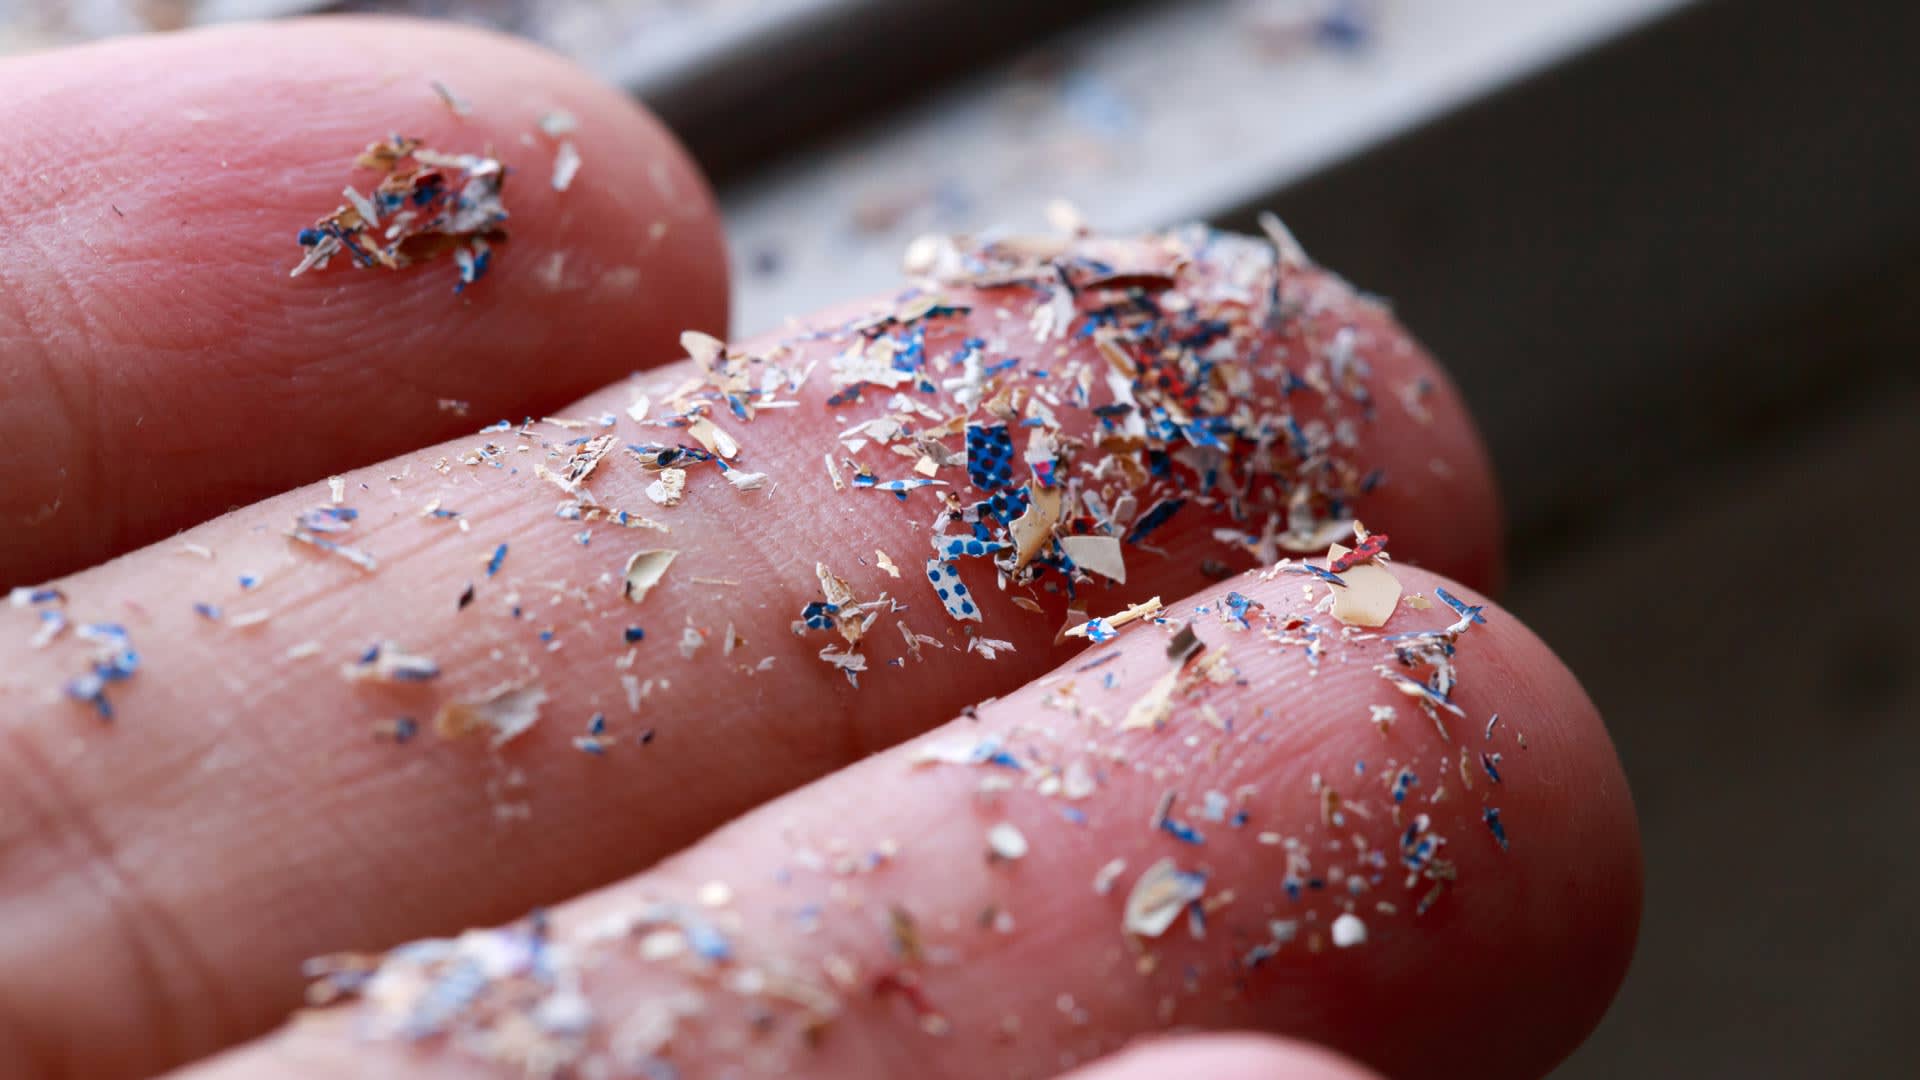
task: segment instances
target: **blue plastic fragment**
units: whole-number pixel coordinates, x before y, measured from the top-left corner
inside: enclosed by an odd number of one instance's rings
[[[1184,507],[1187,499],[1180,497],[1170,497],[1159,500],[1137,519],[1125,538],[1125,542],[1129,545],[1138,544],[1148,535],[1162,526]]]
[[[1194,845],[1204,844],[1205,840],[1203,835],[1189,825],[1168,817],[1161,820],[1161,828],[1181,842]]]
[[[1494,838],[1503,851],[1508,850],[1509,846],[1508,836],[1501,818],[1501,813],[1498,808],[1488,807],[1483,810],[1483,818]]]
[[[1484,624],[1486,620],[1483,614],[1484,606],[1476,605],[1467,605],[1442,587],[1436,586],[1434,591],[1438,597],[1462,619],[1473,623]]]
[[[1010,430],[1005,423],[986,424],[974,423],[966,427],[967,468],[970,481],[982,491],[991,492],[997,491],[1011,485],[1013,445]]]

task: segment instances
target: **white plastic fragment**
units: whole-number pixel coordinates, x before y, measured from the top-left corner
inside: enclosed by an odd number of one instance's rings
[[[581,166],[581,157],[574,143],[570,140],[561,142],[556,153],[551,181],[554,190],[564,192],[568,190]]]
[[[1179,683],[1182,668],[1175,667],[1165,672],[1152,684],[1130,706],[1118,729],[1124,731],[1148,729],[1159,730],[1171,719],[1173,711],[1172,695]]]
[[[1082,759],[1075,759],[1066,766],[1062,778],[1061,795],[1068,800],[1079,800],[1091,796],[1097,789],[1097,780],[1091,768]]]
[[[1279,217],[1270,211],[1262,211],[1258,217],[1258,223],[1274,247],[1282,264],[1292,266],[1311,265],[1311,258]]]
[[[380,214],[370,199],[361,193],[354,187],[350,185],[343,189],[343,196],[363,222],[374,223],[380,220]]]
[[[483,732],[492,732],[492,746],[499,747],[527,731],[538,721],[541,707],[548,699],[547,691],[536,685],[505,684],[489,691],[478,700],[466,702],[449,702],[440,709],[435,720],[435,731],[444,739],[460,738]]]
[[[1332,616],[1343,624],[1367,627],[1379,627],[1386,623],[1397,606],[1403,588],[1396,577],[1377,561],[1369,561],[1350,566],[1339,574],[1346,587],[1327,586],[1333,595]],[[1339,544],[1331,544],[1328,550],[1328,565],[1351,550]]]
[[[1115,615],[1095,618],[1065,631],[1065,637],[1088,637],[1097,642],[1110,639],[1112,632],[1136,620],[1156,615],[1163,607],[1160,597],[1156,596],[1137,604],[1132,605]]]
[[[937,740],[915,747],[910,756],[910,765],[915,768],[939,764],[962,766],[978,765],[992,760],[1004,750],[997,740],[963,737]]]
[[[1204,894],[1205,876],[1181,871],[1171,857],[1166,857],[1147,869],[1136,882],[1127,899],[1123,925],[1126,931],[1141,937],[1156,938],[1162,935],[1177,919],[1185,908]]]
[[[1316,519],[1311,521],[1296,523],[1273,538],[1279,548],[1293,554],[1303,555],[1321,551],[1341,537],[1351,536],[1354,522],[1350,519],[1338,518]]]
[[[627,562],[624,572],[624,594],[628,600],[636,604],[643,602],[650,591],[660,581],[679,552],[672,549],[642,549],[634,553]]]
[[[352,662],[342,665],[341,676],[351,682],[403,683],[428,681],[440,675],[438,664],[429,657],[408,653],[392,641],[382,641]]]
[[[691,660],[706,643],[708,634],[701,629],[690,624],[682,628],[681,637],[678,643],[678,650],[683,659]]]
[[[1015,826],[1008,822],[999,822],[988,829],[987,836],[989,850],[995,858],[1011,861],[1023,858],[1029,852],[1029,844],[1023,833]]]
[[[687,472],[683,469],[670,467],[661,470],[654,481],[645,490],[647,497],[656,504],[669,507],[676,505],[683,495],[686,486]]]
[[[1052,536],[1060,516],[1062,500],[1060,490],[1056,488],[1041,488],[1029,484],[1027,490],[1029,501],[1027,511],[1009,524],[1008,529],[1016,547],[1015,570],[1023,568],[1037,555]]]
[[[740,448],[736,440],[708,418],[702,417],[691,424],[686,432],[709,451],[727,460],[731,460],[739,454]]]
[[[1332,923],[1330,934],[1333,944],[1339,948],[1347,948],[1364,944],[1367,939],[1367,929],[1363,921],[1352,912],[1340,914]]]
[[[680,338],[681,346],[700,368],[709,372],[714,371],[725,358],[726,343],[711,335],[697,330],[682,331]]]
[[[1059,542],[1068,557],[1080,568],[1122,584],[1126,582],[1126,571],[1120,538],[1108,536],[1071,536],[1061,538]]]
[[[540,1000],[533,1010],[532,1020],[543,1031],[563,1035],[583,1035],[590,1029],[594,1018],[593,1010],[587,998],[577,990],[565,989],[555,992]]]

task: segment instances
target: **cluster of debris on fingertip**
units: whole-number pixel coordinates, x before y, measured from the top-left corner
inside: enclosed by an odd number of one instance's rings
[[[450,253],[458,270],[457,292],[485,276],[491,264],[494,246],[504,241],[508,213],[501,196],[507,169],[497,158],[478,154],[442,152],[422,145],[417,139],[394,135],[368,145],[354,164],[381,177],[368,194],[350,185],[343,190],[344,203],[296,235],[303,254],[291,277],[326,268],[335,257],[346,256],[355,268],[397,270]]]

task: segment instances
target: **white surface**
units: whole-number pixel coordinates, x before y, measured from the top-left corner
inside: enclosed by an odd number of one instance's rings
[[[1282,50],[1255,37],[1252,24],[1275,4],[1195,0],[1094,28],[1063,47],[1069,68],[1043,79],[1022,76],[1019,64],[989,71],[927,103],[732,192],[725,199],[735,266],[735,334],[747,336],[837,300],[896,286],[900,251],[919,232],[1003,223],[1038,227],[1047,200],[1065,196],[1098,227],[1128,229],[1162,225],[1231,208],[1557,60],[1697,0],[1381,0],[1368,46],[1352,53],[1305,40]]]

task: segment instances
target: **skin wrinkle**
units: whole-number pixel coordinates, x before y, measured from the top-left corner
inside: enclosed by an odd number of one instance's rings
[[[120,845],[96,823],[86,803],[61,784],[47,757],[36,750],[30,731],[0,725],[0,762],[18,763],[0,770],[15,779],[9,786],[25,798],[27,813],[40,824],[35,835],[60,837],[68,842],[62,849],[90,885],[90,894],[99,897],[115,915],[108,928],[135,970],[130,992],[144,1037],[163,1047],[173,1045],[194,1027],[210,1023],[217,1027],[230,1012],[223,987],[183,926],[160,905],[147,901],[149,890],[123,859]],[[27,1047],[28,1062],[39,1061],[32,1075],[60,1076],[68,1073],[67,1057],[54,1046],[36,1041],[30,1032],[11,1031],[18,1008],[0,1009],[0,1046],[11,1044]],[[182,1017],[178,1010],[189,999],[205,1004],[204,1014],[193,1021]],[[41,1057],[32,1056],[37,1045]]]
[[[76,239],[66,221],[67,208],[56,203],[29,216],[16,210],[12,216],[0,208],[0,236],[5,236],[3,261],[26,269],[17,279],[18,294],[29,298],[20,322],[25,338],[39,342],[49,355],[79,355],[92,352],[112,336],[103,330],[102,308],[117,308],[110,294],[96,294],[93,282],[102,277],[97,265],[98,253],[81,237],[77,238],[88,250],[85,258],[74,258],[65,248]],[[50,211],[62,219],[51,223],[40,219]]]
[[[51,499],[56,509],[35,524],[51,522],[62,513],[70,515],[83,511],[78,503],[78,492],[107,488],[116,478],[105,466],[101,450],[104,424],[101,409],[101,372],[90,364],[59,359],[56,353],[48,352],[44,362],[43,377],[58,407],[56,412],[68,436],[67,452],[58,459],[56,485]],[[121,526],[120,516],[114,508],[122,504],[122,499],[113,496],[94,518],[93,523],[109,535],[117,535]],[[31,512],[37,518],[44,511],[36,505]]]
[[[19,430],[31,422],[33,415],[51,406],[70,419],[64,430],[69,433],[79,430],[79,418],[55,361],[43,351],[8,350],[4,354],[11,369],[7,374],[7,392],[0,402],[0,414],[8,430]],[[9,469],[10,482],[0,486],[0,506],[5,508],[4,518],[11,529],[31,531],[59,512],[69,477],[67,464],[49,470]],[[15,392],[15,385],[37,383],[54,388],[55,400],[45,405],[32,401],[27,395]],[[64,445],[58,460],[73,461]],[[26,373],[29,368],[40,370],[38,381]],[[0,287],[0,296],[8,291]]]
[[[325,863],[341,886],[321,894],[324,901],[351,910],[357,901],[369,896],[404,896],[398,875],[376,855],[388,838],[355,830],[330,815],[317,813],[312,820],[317,823],[323,839],[304,838],[300,840],[303,860]],[[256,759],[264,762],[262,781],[271,788],[297,790],[311,771],[297,740],[272,739],[269,727],[251,736],[251,743],[266,751]],[[330,795],[336,801],[349,801],[384,764],[371,761],[357,774],[343,774]]]

